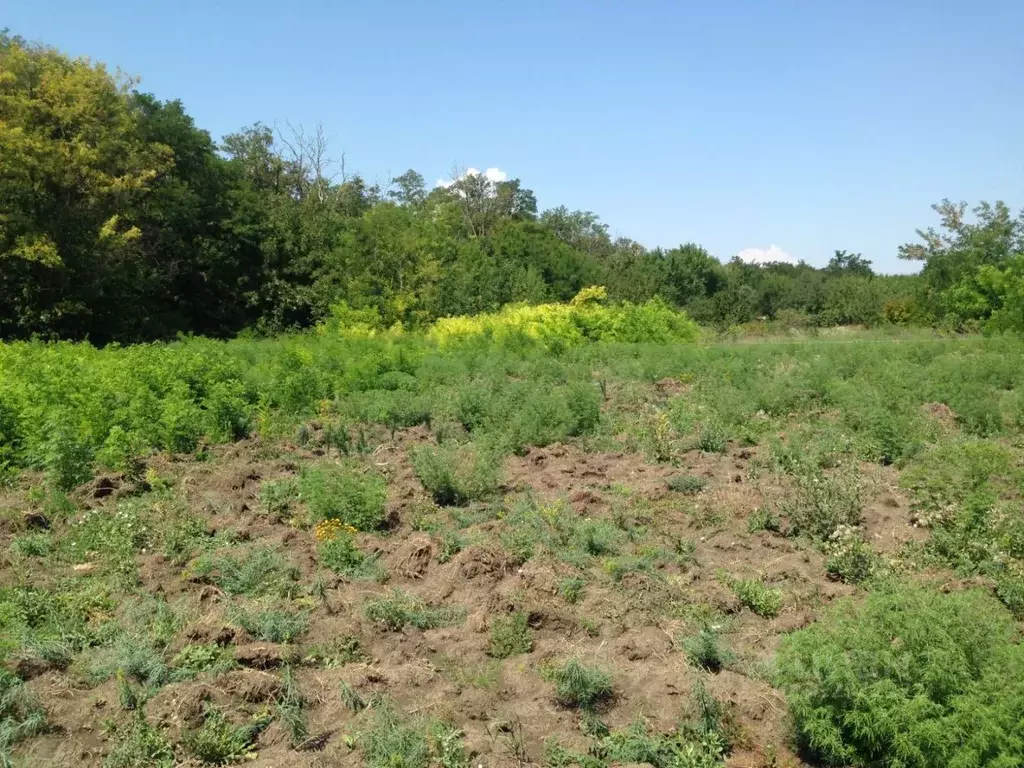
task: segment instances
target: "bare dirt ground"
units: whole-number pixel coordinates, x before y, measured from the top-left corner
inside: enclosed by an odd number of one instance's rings
[[[149,721],[165,729],[171,741],[200,722],[205,702],[215,703],[239,722],[267,708],[281,691],[281,668],[291,664],[307,704],[308,742],[295,747],[276,719],[259,737],[254,766],[337,766],[362,764],[361,750],[351,747],[360,722],[338,697],[343,681],[364,697],[385,693],[405,713],[443,719],[463,729],[471,766],[542,764],[545,740],[555,737],[571,748],[587,750],[578,712],[560,706],[538,671],[547,662],[573,655],[612,672],[615,696],[599,713],[612,730],[644,717],[655,730],[670,730],[686,708],[698,678],[725,706],[733,743],[727,765],[757,767],[800,763],[790,751],[784,699],[767,681],[766,666],[784,633],[810,624],[825,604],[857,590],[827,577],[821,552],[771,531],[748,532],[748,517],[786,492],[773,477],[755,472],[759,448],[730,445],[725,454],[686,453],[678,466],[652,464],[638,453],[587,453],[575,445],[552,445],[506,459],[502,497],[491,510],[530,494],[544,504],[562,500],[581,518],[627,520],[663,540],[692,542],[688,558],[626,573],[619,580],[593,575],[575,605],[559,594],[559,583],[578,571],[545,554],[521,562],[501,545],[502,519],[485,511],[458,529],[466,545],[441,563],[441,536],[417,523],[426,510],[454,529],[446,510],[435,508],[414,474],[408,448],[432,438],[420,427],[387,438],[365,461],[388,477],[390,530],[377,535],[359,534],[362,550],[377,553],[387,575],[386,584],[332,577],[311,609],[309,629],[294,644],[259,643],[230,621],[227,608],[230,598],[215,587],[190,580],[182,567],[154,551],[137,555],[142,591],[165,598],[193,618],[172,642],[171,655],[188,643],[212,643],[229,649],[238,667],[219,676],[165,685],[144,706]],[[212,449],[209,461],[155,459],[155,469],[206,522],[210,533],[232,530],[235,540],[279,547],[300,571],[299,584],[310,585],[321,573],[313,534],[266,515],[260,502],[260,486],[332,457],[293,446],[246,441]],[[103,721],[122,717],[115,680],[84,687],[67,670],[41,668],[25,674],[56,729],[21,746],[16,754],[30,765],[100,765],[109,749]],[[863,525],[878,552],[892,552],[924,534],[911,525],[909,506],[888,469],[872,468]],[[463,625],[439,629],[390,631],[369,620],[361,608],[367,598],[401,588],[433,605],[459,605],[467,611]],[[488,656],[490,624],[513,610],[528,613],[532,651],[500,661]],[[732,660],[714,675],[690,664],[678,641],[698,631],[703,621],[715,622]],[[764,619],[742,605],[721,575],[756,579],[782,590],[785,604],[777,617]],[[358,660],[327,667],[300,662],[312,647],[355,637],[361,649]],[[104,478],[79,491],[81,503],[108,512],[130,488],[121,478]],[[669,491],[668,480],[682,473],[707,481],[697,493]]]

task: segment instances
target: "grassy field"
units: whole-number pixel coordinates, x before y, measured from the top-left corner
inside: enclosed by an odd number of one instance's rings
[[[1024,611],[1024,343],[1020,339],[847,333],[813,338],[653,344],[593,343],[554,344],[488,336],[446,344],[418,335],[347,338],[327,331],[319,335],[99,349],[73,344],[0,344],[0,661],[0,765],[176,766],[249,762],[270,766],[652,766],[1024,766],[1024,651],[1017,640]]]

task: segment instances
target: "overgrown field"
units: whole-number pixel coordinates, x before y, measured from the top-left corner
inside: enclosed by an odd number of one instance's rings
[[[589,330],[563,344],[529,332],[499,335],[453,322],[448,337],[323,330],[319,335],[99,349],[84,345],[23,343],[0,346],[0,547],[0,765],[211,766],[246,761],[269,766],[656,766],[1024,766],[1024,511],[1024,341],[1010,338],[862,338],[854,334],[789,343],[704,344],[670,321],[664,344],[616,343],[632,331]]]

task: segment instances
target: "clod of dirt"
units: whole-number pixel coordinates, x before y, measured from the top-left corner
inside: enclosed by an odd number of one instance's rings
[[[423,577],[427,570],[433,557],[434,549],[432,541],[427,536],[418,536],[411,539],[402,546],[397,553],[397,570],[399,574],[407,578],[419,579]]]
[[[37,657],[23,657],[6,664],[7,668],[21,679],[27,681],[35,678],[49,671],[61,668],[56,665],[44,659]]]
[[[470,580],[483,576],[495,577],[499,579],[511,571],[514,565],[504,551],[490,549],[480,546],[472,546],[460,553],[457,559],[457,566],[459,574],[464,578]]]
[[[100,476],[94,480],[91,486],[91,496],[95,499],[101,499],[112,495],[121,485],[121,477]]]
[[[655,382],[655,388],[658,393],[667,396],[677,396],[684,393],[688,390],[687,386],[677,379],[669,377],[665,377]]]
[[[32,529],[50,529],[50,521],[43,513],[36,511],[29,511],[22,514],[22,522],[25,527]]]
[[[282,688],[282,682],[275,676],[263,671],[250,669],[231,671],[220,678],[224,689],[228,693],[250,703],[263,703],[269,701],[279,694]]]
[[[234,658],[240,665],[254,669],[263,670],[277,668],[285,664],[291,653],[291,649],[281,645],[266,643],[238,647],[235,651]]]

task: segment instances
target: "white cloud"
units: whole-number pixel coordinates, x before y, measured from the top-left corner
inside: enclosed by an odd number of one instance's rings
[[[776,245],[772,244],[767,249],[763,248],[749,248],[739,251],[738,255],[739,259],[747,263],[756,264],[782,263],[793,264],[797,263],[796,259]]]
[[[495,183],[507,181],[509,177],[507,172],[495,167],[489,168],[482,172],[480,170],[470,167],[457,179],[438,179],[435,186],[438,187],[450,187],[459,180],[471,176],[478,176],[482,174],[487,180]]]

